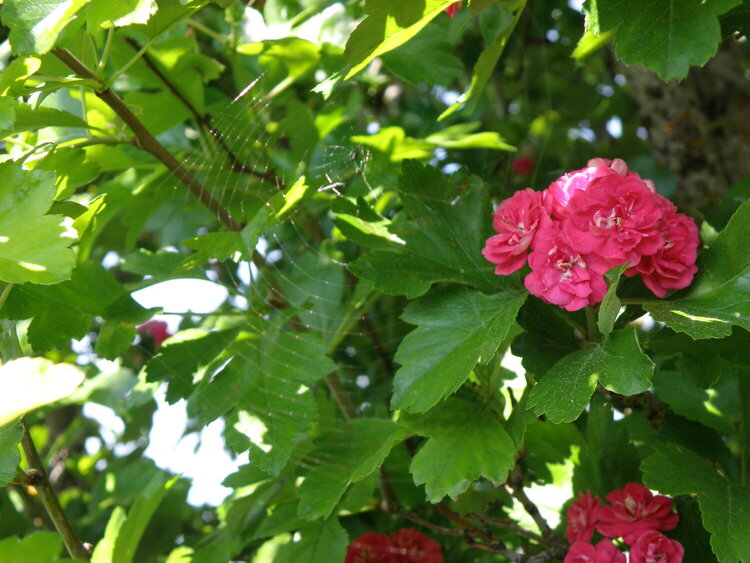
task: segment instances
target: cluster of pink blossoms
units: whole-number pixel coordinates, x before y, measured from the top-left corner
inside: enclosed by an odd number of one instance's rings
[[[529,292],[545,301],[571,311],[600,303],[607,290],[603,275],[608,269],[627,264],[626,276],[640,275],[645,285],[658,297],[663,297],[668,290],[688,287],[697,270],[695,263],[699,241],[697,227],[692,219],[678,212],[671,202],[656,192],[653,182],[631,171],[623,160],[595,158],[589,161],[586,168],[565,174],[542,192],[528,188],[517,192],[501,203],[494,215],[493,225],[498,234],[487,239],[483,252],[484,257],[496,266],[495,274],[508,275],[522,268],[528,262],[531,269],[524,282]]]
[[[440,544],[421,533],[411,528],[403,528],[391,536],[369,532],[365,533],[350,544],[346,553],[345,563],[443,563],[443,557]]]
[[[613,544],[612,539],[621,538],[629,547],[629,563],[681,563],[685,551],[680,543],[660,533],[675,528],[680,517],[672,511],[672,500],[662,495],[655,496],[641,484],[629,483],[622,489],[612,491],[605,498],[611,505],[602,505],[600,499],[588,493],[581,493],[567,511],[568,526],[565,536],[571,545],[563,563],[625,563],[627,557]],[[593,545],[591,540],[595,530],[606,538]]]

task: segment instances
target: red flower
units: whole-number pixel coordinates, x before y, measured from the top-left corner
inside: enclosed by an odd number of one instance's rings
[[[600,504],[600,498],[591,495],[589,491],[586,493],[579,493],[579,498],[574,501],[567,511],[567,529],[565,536],[568,542],[572,544],[579,540],[586,542],[590,541],[594,531],[596,522],[596,511]]]
[[[657,226],[665,214],[661,202],[643,181],[633,177],[625,177],[614,174],[594,179],[586,190],[576,191],[571,197],[567,207],[568,218],[563,222],[565,233],[579,252],[585,254],[594,252],[609,262],[609,266],[613,267],[630,262],[633,266],[637,265],[642,256],[655,255],[664,244],[664,240]]]
[[[396,547],[398,554],[398,561],[402,563],[443,563],[443,557],[440,544],[417,531],[409,528],[403,528],[392,536],[393,542]]]
[[[345,563],[444,563],[440,544],[417,531],[409,528],[405,528],[400,530],[390,538],[386,535],[369,532],[364,534],[350,544],[348,548]]]
[[[488,239],[482,252],[486,259],[496,265],[495,274],[500,275],[508,275],[523,267],[527,259],[527,251],[533,240],[535,233],[546,213],[542,204],[542,193],[528,188],[517,192],[510,198],[503,201],[494,214],[493,227],[498,234]]]
[[[663,201],[665,215],[659,225],[659,230],[665,243],[654,255],[642,257],[641,261],[634,267],[629,268],[625,273],[629,276],[640,274],[645,285],[658,297],[663,297],[669,289],[682,289],[690,284],[697,270],[695,264],[699,242],[698,231],[694,221],[690,217],[676,212],[676,208],[666,199],[659,196]]]
[[[399,563],[395,553],[395,546],[389,537],[384,534],[378,534],[374,532],[367,532],[352,542],[348,547],[345,563]]]
[[[678,541],[670,539],[656,531],[651,530],[645,532],[640,535],[633,545],[630,551],[630,563],[682,563],[684,552],[683,546]]]
[[[617,549],[609,539],[604,539],[594,546],[584,541],[576,541],[571,547],[564,559],[563,563],[625,563],[626,559],[625,555]]]
[[[528,259],[532,271],[524,280],[524,285],[530,293],[548,303],[556,305],[569,311],[573,311],[601,302],[608,289],[602,274],[608,269],[605,263],[595,255],[583,255],[560,229],[560,223],[547,218],[535,238],[533,250]]]
[[[520,176],[528,176],[533,172],[535,164],[533,158],[527,156],[515,158],[511,163],[511,167],[516,174]]]
[[[450,17],[452,20],[455,16],[456,12],[462,8],[462,6],[461,2],[455,2],[455,3],[446,8],[445,11]]]
[[[610,538],[623,537],[624,541],[631,546],[643,532],[651,530],[659,530],[664,531],[672,529],[678,524],[679,516],[672,512],[672,501],[668,497],[659,495],[655,496],[641,484],[635,483],[629,483],[622,489],[613,491],[605,497],[612,505],[598,507],[596,516],[598,520],[595,528],[603,535]]]
[[[158,349],[166,339],[173,335],[168,330],[168,326],[166,322],[154,320],[151,320],[137,327],[138,333],[142,335],[149,335],[154,343],[154,349]]]

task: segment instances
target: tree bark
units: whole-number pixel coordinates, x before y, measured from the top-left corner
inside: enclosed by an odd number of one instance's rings
[[[629,67],[624,71],[628,80],[630,94],[638,109],[639,117],[649,133],[648,140],[656,160],[677,176],[680,182],[678,192],[673,198],[680,207],[692,207],[721,196],[736,182],[750,176],[750,83],[743,67],[742,45],[731,39],[721,45],[716,57],[703,68],[693,68],[686,79],[679,82],[663,82],[652,72],[640,66]]]

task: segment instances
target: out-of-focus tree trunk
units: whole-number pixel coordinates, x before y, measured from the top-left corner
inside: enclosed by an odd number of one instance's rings
[[[735,182],[750,176],[750,80],[746,77],[741,50],[747,48],[730,39],[722,44],[716,57],[703,68],[693,68],[687,78],[680,82],[663,82],[653,73],[640,66],[625,69],[631,95],[638,109],[639,117],[649,133],[649,142],[656,159],[680,179],[679,191],[673,198],[682,208],[697,205],[723,194]]]

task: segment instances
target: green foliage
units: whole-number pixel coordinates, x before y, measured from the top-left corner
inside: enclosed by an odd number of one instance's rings
[[[533,389],[529,398],[529,407],[538,415],[546,413],[553,422],[569,422],[575,420],[583,411],[595,389],[598,381],[604,388],[623,395],[632,395],[645,391],[650,385],[650,379],[653,372],[653,363],[640,349],[634,328],[612,332],[603,343],[591,343],[585,348],[565,356],[547,372]]]
[[[55,195],[54,174],[50,173],[24,170],[10,162],[0,164],[0,173],[4,180],[0,189],[0,279],[7,282],[52,284],[68,279],[75,262],[74,253],[68,248],[75,237],[75,232],[62,224],[62,216],[44,215],[52,204]]]
[[[299,491],[300,500],[298,512],[300,516],[310,519],[327,518],[349,485],[366,477],[381,466],[394,444],[406,438],[404,430],[397,425],[386,420],[360,418],[351,421],[337,429],[333,436],[324,435],[317,442],[317,447],[311,455],[323,461],[307,473]]]
[[[11,423],[0,426],[0,485],[5,486],[17,477],[17,469],[20,462],[20,457],[18,449],[18,445],[21,440],[23,432],[23,427],[17,423]]]
[[[428,501],[436,503],[446,496],[456,498],[468,489],[472,482],[484,477],[496,484],[505,482],[508,472],[514,465],[515,445],[497,419],[496,415],[485,406],[474,404],[458,399],[449,399],[446,403],[422,415],[404,417],[401,422],[414,432],[430,437],[411,461],[410,471],[417,485],[424,484]]]
[[[720,338],[731,334],[731,325],[736,325],[750,331],[750,302],[748,298],[747,285],[750,278],[750,253],[743,241],[749,236],[750,204],[746,202],[736,211],[731,220],[709,248],[702,254],[700,274],[685,296],[673,301],[656,302],[645,307],[655,319],[665,322],[671,329],[688,334],[695,339],[708,338]]]
[[[0,426],[4,426],[32,410],[67,397],[74,392],[84,379],[84,374],[75,366],[68,364],[56,364],[43,358],[20,358],[6,362],[0,368],[0,383],[6,391],[0,399]]]
[[[633,105],[639,70],[623,74],[622,65],[643,65],[665,80],[682,79],[721,50],[732,69],[748,68],[744,50],[719,43],[748,28],[747,3],[736,0],[587,0],[582,15],[564,1],[466,0],[452,18],[444,13],[453,0],[273,0],[251,3],[226,0],[6,0],[0,9],[8,47],[0,52],[0,327],[0,561],[59,561],[76,544],[60,515],[40,502],[52,489],[76,537],[94,545],[93,562],[343,561],[350,543],[369,531],[389,535],[411,526],[440,544],[445,561],[561,560],[568,492],[603,495],[636,481],[673,496],[681,524],[666,534],[684,544],[687,562],[750,560],[750,410],[749,203],[742,159],[727,154],[743,143],[723,97],[691,75],[690,106],[679,119],[655,113],[664,103]],[[711,178],[714,162],[732,161],[710,185],[718,193],[729,176],[738,181],[719,202],[690,201],[682,210],[697,219],[703,239],[695,281],[685,289],[658,300],[622,267],[607,272],[608,291],[601,305],[572,313],[530,296],[521,283],[528,269],[498,277],[482,254],[498,204],[520,188],[540,189],[597,156],[626,159],[631,169],[683,203],[691,177]],[[175,304],[141,304],[176,280],[218,290],[220,303],[205,308],[202,288]],[[158,450],[166,413],[183,412],[183,442],[171,453]],[[697,113],[703,138],[688,148],[707,156],[678,164],[683,133]],[[19,451],[23,418],[45,471],[24,473],[35,461]],[[211,468],[223,482],[224,499],[197,500]],[[167,311],[169,325],[143,324]],[[728,85],[745,78],[722,69]],[[746,107],[738,91],[729,109]],[[655,78],[648,94],[665,96]],[[541,517],[554,529],[538,536]]]
[[[746,560],[750,555],[750,540],[744,532],[750,525],[750,489],[745,485],[732,484],[703,459],[690,451],[672,444],[663,444],[655,453],[644,460],[642,467],[645,481],[648,486],[667,494],[698,494],[700,507],[704,525],[711,534],[711,547],[720,561],[734,562]]]
[[[478,361],[490,362],[513,323],[518,310],[527,296],[519,291],[509,290],[489,296],[467,289],[448,291],[437,291],[409,305],[402,317],[407,323],[419,325],[416,329],[404,338],[394,358],[402,366],[396,373],[394,380],[394,393],[391,402],[393,408],[416,412],[425,412],[454,391],[468,378],[471,371]]]

